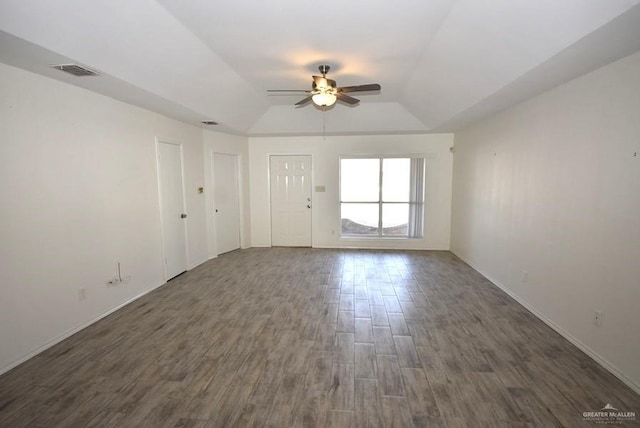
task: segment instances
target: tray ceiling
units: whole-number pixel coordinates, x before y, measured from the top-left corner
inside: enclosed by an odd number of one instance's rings
[[[453,131],[579,75],[640,49],[640,0],[542,0],[515,2],[511,0],[446,0],[393,2],[373,0],[367,2],[276,0],[258,2],[194,0],[105,0],[52,2],[48,0],[4,0],[0,6],[0,61],[80,86],[193,124],[208,119],[221,123],[217,130],[246,135],[311,135],[321,133],[392,133]],[[323,113],[312,105],[293,107],[302,96],[267,96],[267,89],[308,89],[319,64],[331,64],[330,76],[341,86],[376,82],[382,85],[381,93],[358,95],[362,103],[354,108],[339,103]],[[101,77],[74,77],[50,68],[49,64],[75,62],[101,72]]]

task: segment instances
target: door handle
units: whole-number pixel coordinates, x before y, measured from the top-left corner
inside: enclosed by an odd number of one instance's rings
[[[183,213],[182,213],[180,217],[182,219],[183,219],[187,218],[187,214]]]
[[[307,208],[311,208],[311,204],[309,204],[308,203]]]

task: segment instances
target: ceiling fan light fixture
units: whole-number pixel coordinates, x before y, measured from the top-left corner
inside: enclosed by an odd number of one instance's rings
[[[336,95],[328,92],[320,92],[312,96],[312,101],[317,105],[321,107],[327,107],[331,106],[335,103],[337,99]]]

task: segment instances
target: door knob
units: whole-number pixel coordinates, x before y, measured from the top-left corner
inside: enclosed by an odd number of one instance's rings
[[[311,204],[309,204],[308,203],[307,208],[311,208]]]
[[[183,219],[187,218],[187,214],[183,213],[182,213],[180,217]]]

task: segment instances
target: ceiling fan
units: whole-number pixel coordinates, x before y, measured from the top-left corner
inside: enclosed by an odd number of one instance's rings
[[[337,87],[336,81],[325,77],[330,69],[330,65],[320,65],[319,70],[322,76],[313,76],[312,90],[269,90],[266,92],[299,92],[306,93],[309,95],[294,105],[299,106],[304,105],[311,101],[318,106],[323,107],[328,107],[334,104],[336,100],[340,100],[348,104],[353,105],[357,104],[359,100],[348,95],[346,93],[369,91],[377,91],[381,89],[381,85],[377,84],[370,84],[341,87]]]

